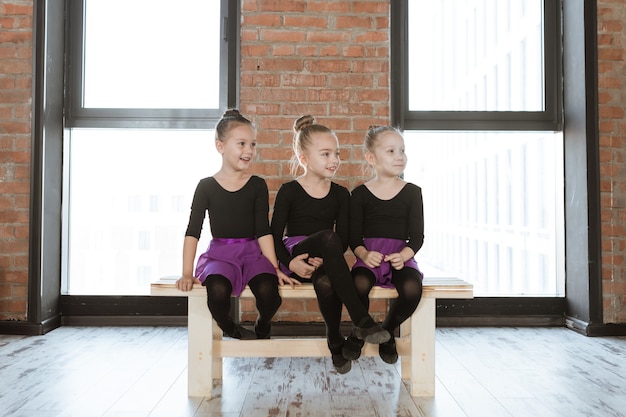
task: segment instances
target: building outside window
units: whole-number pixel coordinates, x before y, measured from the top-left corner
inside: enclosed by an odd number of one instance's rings
[[[534,296],[561,297],[565,295],[563,140],[558,109],[558,65],[551,46],[558,35],[558,19],[554,18],[554,2],[547,0],[444,0],[436,1],[406,1],[408,38],[405,80],[408,85],[401,114],[409,162],[404,178],[423,187],[425,210],[426,238],[417,258],[427,275],[453,275],[473,282],[476,296]]]
[[[149,284],[155,277],[180,273],[182,269],[182,245],[193,194],[197,181],[216,172],[222,162],[214,144],[214,124],[226,107],[228,78],[226,30],[227,1],[179,0],[173,8],[172,2],[161,0],[83,0],[71,3],[71,57],[64,149],[64,228],[62,274],[62,293],[70,295],[140,295],[149,293]],[[210,230],[206,224],[199,249],[209,244]]]

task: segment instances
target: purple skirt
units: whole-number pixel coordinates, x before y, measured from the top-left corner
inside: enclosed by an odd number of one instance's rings
[[[381,252],[383,256],[394,253],[398,253],[406,246],[406,242],[398,239],[382,238],[365,238],[363,241],[364,245],[367,250]],[[362,267],[372,271],[376,279],[375,285],[385,288],[395,288],[391,281],[393,269],[390,262],[382,262],[380,266],[376,268],[369,268],[358,256],[356,261],[352,268]],[[413,257],[404,263],[404,267],[407,267],[415,269],[423,275],[419,269],[417,263]]]
[[[216,274],[223,275],[232,283],[232,295],[239,296],[250,280],[258,274],[267,273],[276,276],[274,268],[271,263],[262,253],[256,238],[227,239],[213,238],[208,248],[198,259],[195,271],[195,275],[203,284],[209,275]]]
[[[288,252],[291,254],[293,253],[293,248],[299,243],[309,236],[304,235],[298,236],[291,236],[283,238],[283,243]],[[279,262],[279,266],[282,272],[289,276],[293,272],[288,269],[288,265],[285,265]]]

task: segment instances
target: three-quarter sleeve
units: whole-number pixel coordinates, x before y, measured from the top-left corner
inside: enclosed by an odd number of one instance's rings
[[[256,188],[256,193],[254,215],[255,221],[254,219],[255,236],[258,238],[272,233],[269,222],[269,193],[267,185],[264,179],[259,177],[258,184]]]
[[[337,190],[338,209],[335,226],[335,231],[341,239],[343,252],[348,248],[350,229],[350,192],[344,187],[338,185]]]
[[[204,179],[197,184],[194,194],[191,207],[188,225],[184,236],[191,236],[200,239],[203,224],[206,213],[209,208],[209,201],[207,195],[207,187]]]
[[[360,246],[364,246],[363,241],[364,233],[363,224],[364,220],[363,203],[362,193],[358,191],[360,187],[356,187],[353,191],[350,197],[350,238],[349,242],[351,250],[353,251]]]
[[[424,243],[424,224],[423,201],[421,188],[417,186],[414,186],[414,191],[410,193],[409,213],[408,224],[408,239],[407,246],[411,248],[416,254]]]
[[[283,183],[276,195],[273,212],[271,223],[271,231],[273,236],[275,249],[278,260],[284,265],[288,266],[292,258],[285,246],[283,240],[285,229],[289,215],[290,205],[290,199],[287,185]]]

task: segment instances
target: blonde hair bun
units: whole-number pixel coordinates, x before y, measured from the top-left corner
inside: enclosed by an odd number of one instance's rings
[[[300,133],[303,129],[308,127],[314,125],[316,120],[315,119],[312,115],[305,115],[300,117],[294,122],[293,129],[295,133]]]

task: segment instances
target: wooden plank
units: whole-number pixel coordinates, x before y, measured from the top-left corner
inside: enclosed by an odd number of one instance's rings
[[[212,394],[212,380],[221,378],[223,357],[322,357],[329,356],[326,339],[297,338],[243,341],[237,340],[223,340],[206,305],[206,293],[202,286],[196,285],[191,292],[182,292],[175,288],[176,277],[166,277],[151,285],[151,294],[165,296],[188,296],[188,327],[189,339],[188,362],[188,392],[190,396],[202,396],[210,398]],[[399,355],[403,356],[402,376],[409,378],[411,396],[433,396],[435,387],[434,355],[435,345],[435,298],[473,298],[473,285],[456,278],[433,278],[424,280],[424,287],[422,299],[416,311],[403,327],[402,337],[397,340]],[[306,284],[293,288],[287,286],[279,287],[282,298],[313,299],[317,297],[312,285]],[[387,299],[397,297],[397,290],[374,287],[369,297]],[[366,345],[363,350],[363,356],[378,356],[378,347]],[[242,298],[254,297],[248,288],[241,294]]]
[[[273,338],[268,340],[248,340],[244,341],[232,339],[217,340],[213,342],[213,347],[214,355],[224,357],[265,357],[269,358],[286,357],[325,357],[330,355],[325,338]],[[408,355],[410,352],[410,340],[396,339],[399,355]],[[362,356],[378,356],[378,345],[374,345],[366,343],[362,351]]]
[[[427,298],[421,300],[417,308],[412,317],[411,324],[411,360],[410,391],[412,396],[420,397],[424,396],[429,397],[435,396],[435,324],[436,306],[435,299],[431,298]]]
[[[179,417],[259,415],[245,413],[250,408],[254,413],[255,399],[262,399],[265,406],[260,415],[312,415],[465,417],[538,416],[545,417],[626,416],[626,337],[586,337],[563,327],[537,328],[441,328],[436,330],[436,391],[434,397],[410,397],[406,382],[400,380],[399,364],[394,366],[383,363],[380,358],[367,356],[353,362],[353,369],[347,375],[339,375],[333,369],[330,358],[227,358],[223,360],[224,378],[221,385],[214,385],[212,399],[188,397],[186,367],[187,329],[182,327],[82,327],[63,326],[44,335],[13,338],[0,346],[0,414],[5,417],[44,416],[48,417],[123,416]]]
[[[439,298],[466,299],[473,298],[473,285],[457,278],[438,278],[425,278],[423,284],[423,297],[428,298]],[[180,291],[176,288],[175,284],[177,277],[165,277],[151,284],[151,295],[156,296],[195,296],[206,297],[206,292],[203,286],[196,285],[192,291],[186,292]],[[292,288],[288,286],[279,287],[281,297],[286,298],[293,298],[314,299],[316,296],[312,284],[305,284]],[[397,291],[393,289],[374,287],[370,293],[370,298],[375,299],[380,298],[384,299],[397,297]],[[253,294],[247,287],[242,294],[240,298],[252,298]]]
[[[196,297],[189,297],[188,302],[188,390],[189,396],[200,396],[211,397],[213,368],[212,367],[214,362],[212,337],[214,322],[208,309],[204,298]]]

